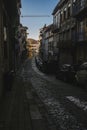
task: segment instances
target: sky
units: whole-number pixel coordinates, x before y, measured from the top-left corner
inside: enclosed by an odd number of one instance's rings
[[[39,34],[40,27],[41,29],[45,24],[48,25],[53,23],[53,18],[52,14],[53,10],[57,4],[58,2],[58,0],[21,0],[22,6],[21,11],[21,15],[48,15],[51,17],[21,17],[21,24],[22,22],[23,26],[27,26],[28,28],[28,33],[29,33],[28,37],[31,38],[38,40]]]

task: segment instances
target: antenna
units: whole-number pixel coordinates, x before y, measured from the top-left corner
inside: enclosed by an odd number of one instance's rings
[[[21,15],[22,19],[24,17],[51,17],[48,15]]]

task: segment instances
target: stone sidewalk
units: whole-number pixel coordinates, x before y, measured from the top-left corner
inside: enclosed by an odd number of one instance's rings
[[[29,82],[25,81],[24,81],[20,78],[16,78],[15,80],[12,88],[11,91],[8,91],[5,96],[2,103],[0,105],[0,130],[49,130],[48,126],[47,125],[47,121],[45,120],[44,119],[41,114],[39,110],[38,105],[35,100],[36,96],[35,98],[34,92],[35,93],[33,89],[32,88],[32,84],[28,81]]]

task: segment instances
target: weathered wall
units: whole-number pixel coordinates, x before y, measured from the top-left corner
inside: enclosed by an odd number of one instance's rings
[[[3,65],[3,8],[2,10],[3,4],[1,0],[0,1],[0,96],[1,98],[3,87],[3,70],[4,72],[3,68],[4,70]]]

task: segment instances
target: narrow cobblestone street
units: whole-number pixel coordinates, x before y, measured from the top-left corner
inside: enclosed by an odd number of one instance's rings
[[[34,1],[30,0],[0,0],[0,130],[87,130],[87,0],[43,0],[45,1],[39,0]]]
[[[54,76],[47,76],[46,74],[42,73],[36,68],[34,58],[33,60],[29,59],[27,59],[24,63],[20,69],[16,74],[16,77],[13,86],[11,90],[7,92],[0,109],[0,130],[87,130],[87,92],[84,91],[84,89],[79,88],[75,86],[56,80]]]
[[[38,98],[34,91],[32,87],[32,85],[30,81],[30,77],[28,71],[29,70],[26,70],[26,65],[28,65],[28,63],[25,63],[16,75],[16,77],[13,85],[12,90],[7,92],[4,99],[3,98],[3,103],[0,105],[2,106],[0,110],[1,110],[0,117],[0,130],[49,130],[48,126],[47,125],[46,119],[43,118],[39,111],[39,108],[36,101],[34,100],[37,99],[38,101]],[[40,100],[39,103],[40,106],[42,104]],[[25,80],[28,79],[28,82]],[[28,67],[27,69],[29,69],[29,65]],[[28,61],[29,63],[31,62],[29,61]]]

